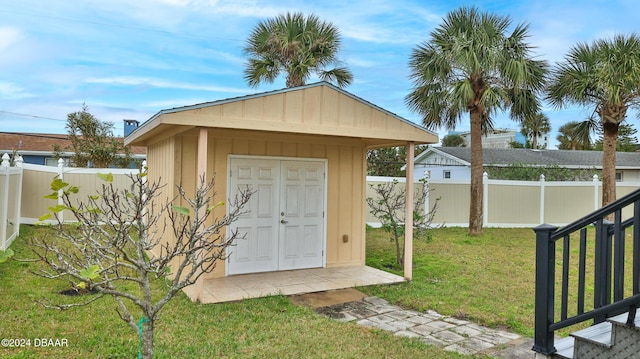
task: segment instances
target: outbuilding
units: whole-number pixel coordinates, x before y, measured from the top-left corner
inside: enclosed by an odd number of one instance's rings
[[[126,145],[147,146],[148,179],[166,182],[167,198],[174,198],[176,185],[181,184],[189,191],[194,191],[202,173],[208,179],[215,175],[215,189],[220,200],[229,198],[239,186],[249,185],[255,192],[250,202],[249,214],[231,225],[246,235],[244,239],[238,240],[226,262],[218,264],[215,270],[187,291],[191,299],[206,302],[232,300],[234,296],[206,290],[218,277],[220,286],[230,281],[264,283],[267,279],[257,276],[263,273],[285,273],[282,279],[315,276],[326,279],[342,275],[345,288],[359,283],[348,275],[365,268],[366,168],[366,152],[370,149],[394,146],[410,146],[439,142],[436,135],[411,122],[326,82],[314,84],[188,106],[162,110],[141,125],[124,140]],[[260,290],[238,285],[241,290],[234,299],[269,294],[269,290],[292,294],[278,287]],[[298,286],[299,292],[322,290],[323,286],[306,283]],[[365,277],[385,276],[383,271],[366,271]],[[217,208],[216,217],[224,215],[225,208]],[[411,279],[410,261],[404,279]],[[413,151],[408,151],[409,162],[413,163]],[[350,269],[336,274],[330,269]]]

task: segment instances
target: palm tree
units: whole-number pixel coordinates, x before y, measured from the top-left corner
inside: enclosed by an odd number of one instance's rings
[[[411,77],[415,87],[405,100],[409,108],[423,115],[423,123],[427,128],[443,127],[453,130],[463,119],[463,115],[469,112],[471,137],[471,192],[469,220],[469,234],[474,235],[482,234],[482,149],[481,138],[483,131],[493,127],[492,116],[498,111],[510,109],[510,117],[521,122],[527,115],[538,113],[540,107],[536,94],[543,89],[547,66],[546,62],[533,59],[530,54],[532,48],[524,41],[528,36],[528,26],[517,25],[511,34],[506,34],[512,19],[488,13],[480,13],[476,7],[463,7],[449,13],[442,24],[430,33],[430,40],[413,49],[410,60]]]
[[[638,149],[637,139],[635,136],[637,131],[632,124],[625,123],[621,123],[619,126],[617,139],[616,142],[616,152],[636,152]],[[594,146],[594,150],[602,150],[603,144],[603,138],[600,132],[600,138],[595,141]]]
[[[594,122],[590,120],[586,120],[581,122],[572,121],[566,123],[559,128],[557,139],[559,143],[558,149],[569,150],[587,150],[591,149],[591,134],[595,129],[593,128]]]
[[[615,200],[616,196],[615,182],[616,142],[620,123],[625,120],[628,109],[637,106],[640,99],[640,39],[635,33],[628,36],[617,35],[610,39],[598,39],[592,44],[580,43],[570,49],[564,60],[554,67],[547,97],[551,104],[558,108],[573,104],[585,106],[594,106],[594,114],[592,118],[598,117],[603,134],[603,152],[602,175],[603,193],[602,204],[605,205]]]
[[[272,83],[283,71],[286,75],[286,87],[303,86],[312,74],[317,74],[322,80],[333,81],[340,87],[344,87],[350,84],[353,79],[351,72],[345,67],[338,67],[328,70],[326,68],[339,62],[336,56],[341,44],[340,33],[332,23],[321,21],[314,15],[305,16],[301,13],[288,13],[261,22],[253,29],[246,43],[244,50],[249,57],[244,73],[244,78],[250,86],[254,87],[263,82]]]
[[[450,133],[452,134],[448,134],[441,139],[441,143],[443,147],[465,147],[464,138],[458,134],[454,133]]]
[[[542,113],[538,113],[525,117],[522,123],[522,128],[521,133],[527,137],[527,139],[532,138],[532,148],[537,149],[538,147],[537,141],[539,137],[550,132],[551,130],[550,122],[548,117]]]

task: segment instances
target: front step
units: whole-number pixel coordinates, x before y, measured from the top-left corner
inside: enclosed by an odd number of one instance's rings
[[[606,321],[571,334],[571,336],[575,338],[574,347],[574,358],[607,358],[606,354],[607,354],[612,346],[612,333],[613,327],[612,323]]]
[[[576,340],[572,337],[566,337],[555,342],[555,347],[557,351],[554,355],[559,358],[568,359],[573,359],[574,341]]]
[[[578,358],[582,359],[611,358],[638,358],[640,353],[640,318],[638,318],[639,310],[636,313],[635,327],[630,327],[626,325],[628,312],[608,319],[604,322],[576,332],[571,334],[571,336],[557,341],[555,345],[557,351],[554,355],[555,357],[569,359]]]
[[[626,323],[628,319],[628,313],[624,313],[617,316],[609,318],[608,321],[619,325],[626,326]],[[636,310],[636,314],[634,322],[635,326],[636,331],[640,326],[640,317],[637,315],[640,314],[640,309]]]

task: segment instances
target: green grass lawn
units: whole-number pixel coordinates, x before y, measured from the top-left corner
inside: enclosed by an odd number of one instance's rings
[[[207,305],[194,304],[181,294],[164,307],[156,327],[155,350],[156,358],[210,358],[215,357],[246,358],[299,358],[303,357],[348,358],[464,358],[464,356],[428,346],[418,340],[396,337],[386,332],[370,330],[352,323],[340,323],[318,315],[310,309],[292,305],[286,297],[280,296],[225,304]],[[50,280],[39,277],[31,273],[42,268],[40,263],[9,261],[0,265],[0,338],[31,339],[31,347],[17,348],[0,348],[0,358],[133,358],[137,356],[139,343],[137,334],[117,317],[115,301],[105,298],[88,306],[61,311],[43,308],[36,300],[48,299],[55,302],[66,303],[76,299],[57,294],[70,286],[65,280]],[[421,290],[416,279],[410,286],[397,286],[387,290],[383,288],[367,289],[370,293],[378,293],[395,301],[406,291],[415,293],[408,305],[416,305],[423,302],[425,308],[442,301],[433,297],[421,301],[417,299]],[[21,236],[12,245],[16,259],[34,258],[24,238],[45,235],[50,229],[40,227],[21,226]],[[35,338],[66,339],[67,347],[34,347]],[[390,243],[376,239],[374,230],[369,251],[373,259],[375,251]],[[424,264],[418,264],[417,273],[428,282],[435,278]],[[464,268],[462,262],[457,268],[438,280],[455,282],[454,277]],[[453,312],[457,311],[451,298],[451,304],[432,306],[445,312],[450,307]],[[424,246],[436,248],[440,240],[435,238]],[[459,308],[474,316],[467,304],[461,303]],[[502,305],[486,303],[486,310],[490,311]],[[476,289],[469,284],[467,294],[475,296]],[[425,263],[433,263],[431,259],[425,257]],[[461,277],[461,283],[468,280]]]
[[[529,337],[533,336],[535,276],[535,236],[532,229],[508,229],[484,228],[482,236],[468,237],[466,228],[441,228],[428,231],[427,235],[414,241],[413,282],[390,286],[375,286],[360,289],[368,294],[382,297],[393,303],[420,311],[431,309],[443,314],[465,319],[487,326],[506,329]],[[388,270],[396,260],[393,244],[386,233],[377,229],[369,229],[367,240],[367,266]],[[392,271],[402,276],[402,271]]]
[[[469,320],[482,325],[504,329],[529,337],[533,337],[534,325],[535,271],[535,234],[531,228],[516,229],[484,228],[482,236],[468,237],[466,228],[441,228],[432,230],[414,241],[413,282],[392,286],[375,286],[360,289],[370,295],[382,297],[395,304],[420,311],[431,309],[443,314]],[[384,231],[368,229],[367,242],[367,265],[388,271],[395,261],[394,245]],[[572,239],[569,256],[570,269],[568,310],[569,317],[577,314],[577,270],[579,247],[576,234]],[[592,227],[587,237],[585,310],[593,310],[594,252],[594,231]],[[628,297],[632,292],[632,255],[631,244],[626,244],[625,293]],[[557,244],[555,277],[560,278],[562,271],[563,248],[560,240]],[[558,279],[555,290],[555,320],[560,320],[561,287]],[[565,336],[574,331],[588,326],[592,323],[588,321],[557,331],[556,335]],[[631,230],[626,233],[628,243],[632,243]],[[390,270],[397,274],[402,275],[402,270]]]

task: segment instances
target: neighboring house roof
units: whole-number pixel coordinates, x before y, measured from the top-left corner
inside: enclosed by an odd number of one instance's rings
[[[11,152],[16,151],[20,154],[41,155],[47,155],[53,152],[54,145],[58,145],[64,152],[71,146],[71,142],[66,134],[53,134],[31,133],[0,132],[0,153]],[[130,146],[133,155],[142,156],[146,155],[146,147],[136,146]]]
[[[417,143],[438,143],[437,135],[414,123],[347,92],[327,82],[320,82],[313,84],[181,107],[161,110],[141,125],[124,139],[127,144],[145,145],[151,141],[157,141],[166,132],[176,133],[198,127],[250,130],[282,133],[333,136],[361,139],[369,148],[399,146],[409,141]]]
[[[560,167],[571,168],[595,168],[600,169],[602,166],[602,151],[596,151],[550,150],[541,150],[510,148],[506,149],[498,148],[483,148],[483,166],[506,166],[512,164],[523,164],[544,166],[549,165],[556,165]],[[469,166],[471,161],[471,155],[470,148],[466,147],[431,147],[416,157],[415,162],[425,165],[442,165],[439,163],[429,163],[429,158],[436,154],[446,157],[453,160],[462,165]],[[623,169],[640,169],[640,152],[616,152],[616,168]]]

